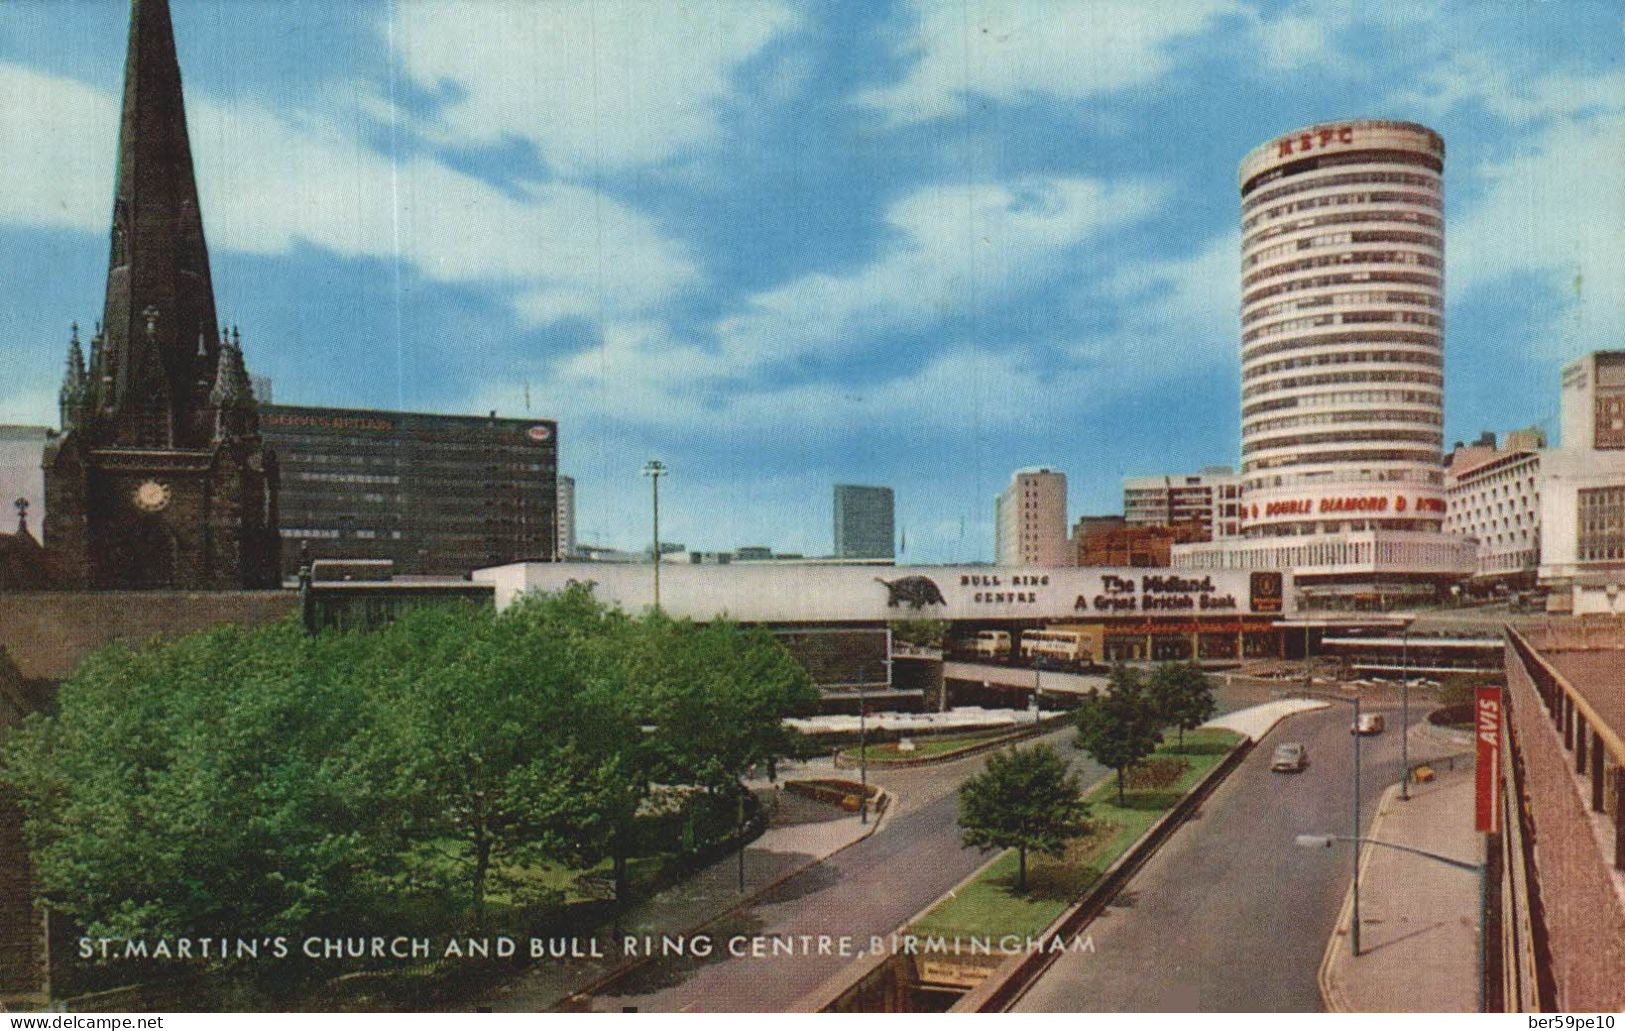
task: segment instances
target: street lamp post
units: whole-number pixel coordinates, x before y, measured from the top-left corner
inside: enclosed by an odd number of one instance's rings
[[[1352,838],[1358,839],[1360,834],[1361,782],[1361,767],[1360,698],[1357,693],[1353,699],[1354,713],[1353,785]],[[1353,851],[1352,872],[1351,954],[1357,957],[1360,953],[1359,873],[1360,869],[1360,851],[1357,846]]]
[[[646,463],[641,473],[651,479],[653,524],[653,589],[654,607],[657,612],[660,608],[660,572],[661,560],[659,526],[659,500],[658,483],[660,477],[667,474],[668,470],[664,463],[657,459],[652,459]]]
[[[859,805],[860,825],[866,825],[868,806],[867,775],[866,710],[866,698],[864,678],[866,673],[860,672],[858,688],[860,707],[860,783],[861,787]]]
[[[1294,841],[1298,846],[1307,848],[1330,847],[1336,842],[1350,842],[1357,846],[1353,851],[1358,858],[1359,845],[1369,845],[1389,848],[1412,854],[1457,868],[1476,873],[1479,881],[1479,947],[1477,951],[1478,1011],[1483,1012],[1485,1008],[1485,968],[1487,941],[1487,862],[1474,863],[1404,845],[1356,835],[1348,836],[1329,834],[1299,834]],[[1355,898],[1357,907],[1357,886]]]
[[[1036,656],[1033,663],[1034,679],[1034,695],[1033,699],[1034,719],[1035,727],[1041,722],[1041,658]]]
[[[1411,777],[1411,770],[1408,758],[1408,691],[1409,675],[1408,652],[1408,639],[1409,625],[1402,630],[1402,709],[1401,729],[1402,765],[1401,800],[1408,801],[1410,797],[1409,792],[1409,784]]]

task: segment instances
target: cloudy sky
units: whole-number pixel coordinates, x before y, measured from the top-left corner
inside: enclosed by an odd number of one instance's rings
[[[1238,444],[1238,159],[1255,144],[1309,122],[1358,116],[1423,120],[1447,139],[1447,440],[1534,423],[1556,431],[1557,369],[1570,356],[1625,341],[1625,49],[1615,0],[1372,3],[1245,0],[932,0],[802,5],[768,0],[172,0],[221,317],[241,325],[250,369],[273,377],[278,402],[518,415],[532,414],[560,419],[563,471],[578,478],[580,538],[630,548],[647,537],[646,458],[664,458],[663,537],[697,547],[829,551],[832,483],[892,484],[911,562],[990,558],[992,498],[1016,467],[1046,463],[1069,473],[1072,515],[1120,510],[1120,477],[1235,463]],[[127,6],[122,0],[6,0],[0,13],[0,422],[51,423],[69,325],[100,317]]]

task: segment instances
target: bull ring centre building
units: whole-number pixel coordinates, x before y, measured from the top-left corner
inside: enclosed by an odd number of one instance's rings
[[[955,684],[992,689],[992,700],[1025,704],[1036,677],[1020,646],[1023,632],[1043,629],[1075,631],[1084,656],[1072,669],[1120,661],[1196,660],[1216,665],[1283,656],[1297,638],[1282,626],[1295,615],[1291,575],[1276,571],[1190,571],[1148,568],[952,566],[891,567],[776,563],[757,565],[662,565],[660,573],[660,608],[670,616],[701,621],[723,618],[771,629],[812,675],[830,711],[856,707],[938,708],[954,702],[990,700],[986,693],[955,694]],[[644,564],[574,563],[517,563],[474,571],[472,580],[491,584],[499,611],[527,593],[551,593],[575,583],[590,583],[597,599],[634,614],[654,607],[653,566]],[[938,620],[947,624],[942,651],[893,646],[891,623],[900,620]],[[1008,643],[1004,654],[971,658],[968,645],[984,631],[1002,631]],[[1059,690],[1085,678],[1053,670],[1039,675]]]

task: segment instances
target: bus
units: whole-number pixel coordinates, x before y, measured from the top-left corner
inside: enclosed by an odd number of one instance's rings
[[[1000,630],[981,630],[968,643],[969,651],[974,655],[990,658],[1008,658],[1010,653],[1011,637],[1008,632]]]
[[[1022,657],[1031,660],[1041,657],[1078,666],[1090,664],[1093,659],[1089,646],[1089,637],[1082,630],[1037,629],[1024,631],[1021,636],[1020,651]]]

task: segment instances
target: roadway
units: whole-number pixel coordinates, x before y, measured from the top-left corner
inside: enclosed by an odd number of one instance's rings
[[[992,856],[962,845],[957,824],[957,787],[985,766],[985,754],[946,764],[894,770],[871,766],[869,777],[893,795],[893,804],[877,833],[810,868],[733,915],[704,929],[719,945],[731,935],[850,935],[861,943],[873,935],[887,935],[932,904]],[[714,954],[707,959],[663,959],[644,965],[599,991],[588,1003],[594,1010],[687,1011],[772,1011],[786,1009],[854,960],[837,956],[737,958]],[[1076,731],[1069,725],[1040,739],[1057,748],[1087,785],[1109,773],[1072,746]],[[1226,685],[1215,692],[1219,711],[1224,712],[1286,693],[1266,687],[1240,688]]]
[[[871,935],[887,935],[919,911],[925,909],[992,856],[962,845],[957,824],[957,786],[985,765],[986,755],[941,765],[888,771],[870,767],[870,778],[893,794],[895,804],[876,833],[801,873],[737,913],[704,929],[719,945],[711,958],[660,960],[636,969],[589,1000],[594,1010],[685,1011],[783,1011],[852,962],[852,957],[805,955],[739,959],[723,955],[722,943],[731,935],[851,935],[863,947]],[[1090,783],[1106,772],[1070,745],[1076,731],[1068,726],[1041,739],[1057,748]]]
[[[1271,730],[1190,821],[1172,836],[1127,885],[1113,904],[1085,930],[1096,951],[1066,953],[1019,999],[1015,1009],[1030,1011],[1220,1011],[1313,1012],[1322,1009],[1316,975],[1350,882],[1351,847],[1309,850],[1294,846],[1295,835],[1308,832],[1348,833],[1352,807],[1351,706],[1336,703],[1328,710],[1293,716]],[[1362,739],[1362,832],[1368,829],[1382,791],[1400,778],[1399,707],[1378,703],[1365,709],[1386,714],[1388,731]],[[1301,741],[1309,747],[1310,767],[1299,774],[1271,773],[1270,753],[1282,741]],[[1412,707],[1413,722],[1419,722],[1426,704]]]

